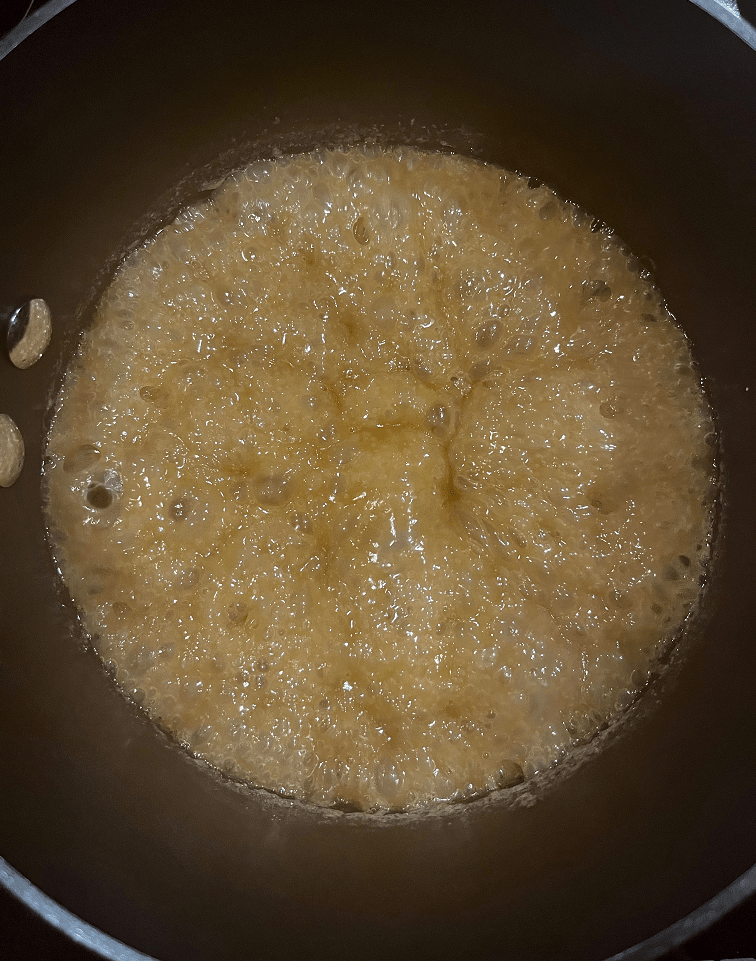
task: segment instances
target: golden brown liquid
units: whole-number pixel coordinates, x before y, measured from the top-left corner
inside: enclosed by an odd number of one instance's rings
[[[405,807],[487,791],[544,770],[628,703],[644,685],[656,655],[694,607],[710,537],[711,422],[686,342],[632,256],[573,207],[511,173],[460,158],[416,152],[353,149],[255,165],[231,177],[210,202],[190,209],[127,260],[106,295],[62,391],[49,445],[49,517],[64,578],[102,657],[127,693],[196,754],[237,777],[296,797],[369,809]]]

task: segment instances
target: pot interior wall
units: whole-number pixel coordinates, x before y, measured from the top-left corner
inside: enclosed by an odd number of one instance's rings
[[[26,467],[17,485],[0,493],[2,548],[0,595],[0,854],[70,910],[123,941],[167,961],[272,957],[599,958],[626,949],[693,911],[756,862],[756,650],[752,644],[755,412],[756,54],[690,3],[629,2],[616,12],[599,2],[516,2],[457,4],[260,4],[78,0],[0,62],[2,145],[0,302],[11,305],[33,295],[48,299],[56,322],[54,343],[39,365],[23,373],[2,360],[0,410],[14,416],[27,442]],[[479,802],[424,819],[327,814],[225,783],[189,758],[125,702],[80,638],[73,613],[57,585],[44,537],[39,474],[49,403],[91,305],[124,252],[208,181],[252,157],[368,136],[377,131],[382,139],[457,150],[534,175],[610,224],[637,252],[652,257],[669,306],[689,335],[717,415],[724,472],[724,496],[718,550],[700,623],[624,728],[610,733],[601,754],[556,778],[535,804]]]

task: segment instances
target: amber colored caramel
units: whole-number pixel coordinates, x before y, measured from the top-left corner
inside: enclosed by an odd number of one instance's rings
[[[314,802],[369,809],[408,808],[492,790],[546,769],[624,707],[644,687],[655,658],[695,606],[710,541],[713,426],[685,338],[628,250],[573,206],[517,175],[467,159],[403,149],[354,148],[255,164],[231,176],[210,201],[189,209],[126,261],[107,292],[61,392],[48,450],[49,520],[58,563],[87,629],[124,690],[196,755],[250,783]]]

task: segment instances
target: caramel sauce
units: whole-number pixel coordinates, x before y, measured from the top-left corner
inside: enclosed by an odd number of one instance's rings
[[[210,201],[189,209],[125,262],[105,296],[62,390],[48,448],[49,520],[60,568],[87,630],[124,691],[195,754],[239,779],[315,803],[369,809],[410,808],[505,787],[549,767],[630,703],[646,683],[655,659],[694,608],[708,552],[711,522],[712,424],[685,338],[628,251],[575,207],[515,174],[456,156],[368,148],[326,152],[254,165],[231,176]]]

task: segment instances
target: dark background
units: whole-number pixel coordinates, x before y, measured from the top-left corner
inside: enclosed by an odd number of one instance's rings
[[[71,941],[55,929],[49,926],[9,894],[0,889],[0,957],[5,961],[94,961],[99,957]],[[719,921],[707,932],[696,937],[683,946],[663,956],[659,961],[722,961],[726,959],[752,958],[756,953],[756,896],[752,896],[746,902]]]
[[[0,957],[8,961],[91,961],[97,956],[76,944],[41,920],[13,897],[0,889]],[[694,938],[684,946],[664,956],[663,961],[720,961],[732,958],[750,958],[756,955],[756,894],[716,924],[707,932]],[[34,0],[30,7],[29,0],[0,0],[0,37],[19,23],[27,12],[32,12],[44,4],[40,0]],[[740,0],[739,7],[743,15],[756,24],[756,0]]]
[[[5,961],[92,961],[99,957],[76,944],[41,920],[13,897],[0,890],[0,956]],[[750,958],[756,953],[756,895],[717,923],[707,932],[695,938],[683,947],[664,955],[661,961],[719,961],[723,959]]]
[[[0,4],[0,35],[3,35],[20,22],[29,6],[29,0],[3,0]],[[30,13],[44,4],[38,0],[34,0]]]

